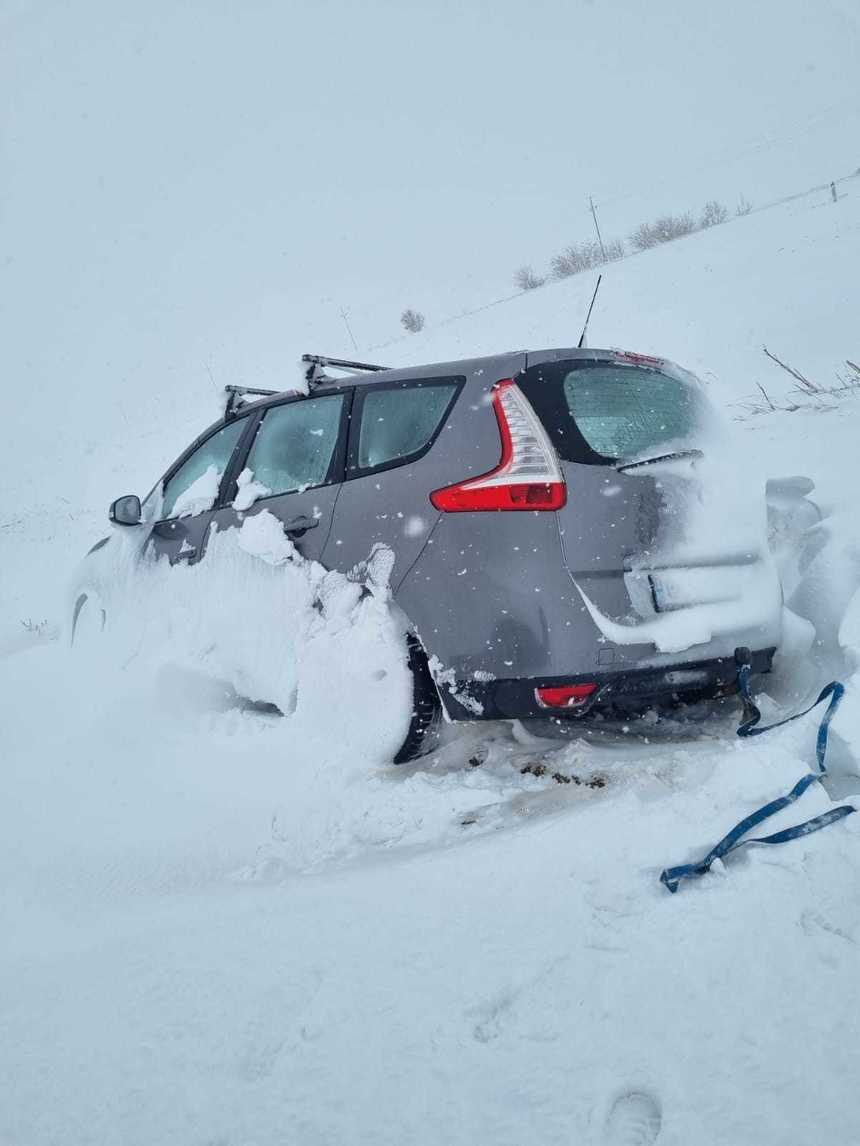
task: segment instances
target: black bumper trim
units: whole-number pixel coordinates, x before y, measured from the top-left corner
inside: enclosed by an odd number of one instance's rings
[[[653,705],[690,695],[706,697],[731,694],[737,691],[737,666],[733,655],[707,661],[683,662],[664,667],[552,677],[497,679],[489,681],[458,680],[454,691],[442,688],[444,704],[452,720],[547,718],[569,720],[581,720],[590,714],[611,710],[642,711]],[[594,682],[598,686],[593,696],[583,705],[568,709],[553,709],[540,706],[535,696],[535,688]],[[752,652],[752,675],[770,672],[775,647]],[[475,701],[483,709],[479,714],[476,710]],[[459,698],[466,698],[465,705]]]

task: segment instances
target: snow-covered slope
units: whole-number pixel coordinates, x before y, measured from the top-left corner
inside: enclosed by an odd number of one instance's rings
[[[814,716],[752,742],[737,741],[731,716],[579,739],[562,747],[503,727],[465,731],[429,761],[398,770],[388,764],[402,709],[403,678],[382,590],[367,597],[337,582],[320,598],[318,574],[281,566],[265,547],[226,537],[217,579],[203,587],[192,568],[135,581],[126,622],[80,652],[19,625],[25,619],[56,621],[67,570],[103,529],[103,506],[113,495],[143,488],[215,411],[215,391],[154,380],[138,403],[65,404],[65,431],[33,426],[66,479],[52,496],[20,452],[1,534],[5,649],[0,734],[0,907],[3,913],[0,1141],[11,1146],[398,1143],[786,1146],[860,1141],[858,983],[860,815],[783,848],[748,850],[673,898],[657,882],[661,867],[698,857],[742,815],[789,788],[812,763]],[[811,475],[824,517],[812,530],[780,537],[793,610],[818,626],[818,642],[807,656],[799,621],[771,688],[770,711],[858,663],[858,393],[804,399],[799,410],[758,413],[734,404],[763,384],[775,403],[785,403],[792,379],[761,354],[762,344],[825,386],[858,350],[855,317],[860,195],[849,182],[838,204],[806,202],[745,218],[610,269],[590,341],[664,353],[699,371],[738,422],[738,461],[755,473]],[[575,342],[591,283],[583,279],[552,286],[384,348],[390,362],[442,359],[516,346]],[[283,685],[288,719],[276,721],[243,708],[224,683],[224,657],[261,656]],[[860,690],[854,677],[833,728],[831,793],[841,799],[860,792]],[[816,785],[774,828],[828,808],[828,793]],[[253,626],[256,604],[282,595],[278,627]],[[210,600],[222,610],[209,628]]]

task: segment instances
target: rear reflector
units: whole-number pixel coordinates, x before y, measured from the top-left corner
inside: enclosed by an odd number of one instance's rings
[[[535,698],[541,706],[547,708],[571,708],[580,706],[586,702],[598,688],[596,682],[570,685],[539,688],[535,689]]]
[[[444,512],[523,510],[558,510],[566,503],[566,488],[554,449],[540,421],[525,396],[512,379],[498,382],[493,391],[493,404],[501,439],[502,456],[498,466],[487,474],[434,491],[429,497],[435,508]]]

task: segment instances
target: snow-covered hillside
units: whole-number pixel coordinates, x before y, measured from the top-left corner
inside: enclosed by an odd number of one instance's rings
[[[0,1142],[14,1146],[86,1144],[264,1146],[348,1143],[637,1146],[790,1146],[860,1142],[858,986],[860,815],[779,849],[749,849],[673,897],[657,882],[662,867],[698,857],[744,814],[790,787],[813,763],[815,716],[754,741],[738,741],[730,714],[693,727],[670,724],[555,744],[503,726],[464,730],[431,759],[397,770],[388,763],[404,711],[403,668],[383,598],[334,579],[314,609],[315,573],[282,565],[278,554],[226,535],[217,574],[204,583],[196,569],[159,570],[129,583],[127,615],[107,635],[73,653],[61,639],[63,589],[74,562],[106,529],[104,507],[115,494],[145,491],[168,462],[217,412],[217,387],[165,379],[97,404],[62,400],[64,426],[37,429],[64,486],[49,490],[21,444],[0,536],[3,585],[0,747],[0,903],[3,907]],[[609,268],[589,341],[664,354],[699,372],[737,425],[737,460],[751,476],[809,474],[823,519],[806,533],[788,524],[776,540],[791,609],[818,629],[796,622],[763,706],[796,705],[834,672],[846,675],[849,691],[832,728],[830,793],[840,800],[860,792],[860,638],[859,391],[800,399],[798,410],[752,411],[743,398],[787,406],[792,379],[762,354],[763,345],[827,388],[849,357],[857,362],[857,268],[860,263],[860,182],[848,181],[838,202],[808,200],[743,218]],[[529,294],[375,351],[391,363],[439,360],[515,347],[575,343],[592,283],[582,277]],[[283,685],[286,720],[246,711],[222,683],[230,656],[255,663]],[[828,808],[828,793],[817,785],[774,829]]]

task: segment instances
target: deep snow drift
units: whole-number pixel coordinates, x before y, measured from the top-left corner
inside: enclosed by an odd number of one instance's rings
[[[673,898],[656,881],[662,867],[698,857],[745,813],[788,789],[812,764],[815,716],[749,743],[736,740],[731,706],[692,726],[672,723],[593,733],[560,745],[502,725],[464,730],[430,759],[398,770],[388,763],[402,729],[406,681],[397,618],[389,610],[382,569],[353,582],[299,562],[260,520],[246,533],[219,536],[217,577],[195,568],[136,570],[117,536],[104,550],[100,594],[111,624],[72,650],[49,634],[61,622],[62,550],[20,500],[19,587],[5,599],[0,784],[0,902],[3,916],[0,1141],[20,1146],[96,1143],[258,1146],[323,1143],[589,1143],[595,1146],[850,1143],[860,1138],[858,984],[860,815],[783,848],[746,850]],[[712,394],[730,413],[762,369],[760,342],[813,352],[819,375],[858,353],[842,307],[857,273],[858,199],[804,221],[755,219],[651,253],[615,270],[613,326],[638,349],[663,351],[694,367],[735,362],[735,385],[712,379]],[[848,679],[848,695],[833,725],[828,790],[837,800],[860,794],[860,534],[856,501],[860,395],[851,392],[804,401],[796,412],[755,413],[737,426],[761,473],[811,476],[814,499],[771,519],[771,536],[795,620],[763,702],[768,714],[796,704],[835,673]],[[466,324],[408,347],[420,359],[559,339],[560,316],[580,284],[565,284],[475,321],[471,347]],[[741,318],[749,336],[727,345],[724,319],[738,310],[736,268],[750,263],[757,273]],[[28,577],[45,592],[47,628],[25,633],[17,613]],[[826,326],[808,266],[825,264],[841,291]],[[137,443],[140,489],[169,459],[154,434]],[[689,330],[683,309],[706,282],[718,314]],[[774,829],[828,808],[828,792],[817,785]],[[88,505],[80,552],[99,536],[95,506],[122,489],[98,489]],[[117,418],[101,477],[118,470],[124,427]],[[257,712],[240,698],[274,698],[286,716]],[[174,411],[150,409],[152,426]],[[658,331],[638,345],[650,317]]]

